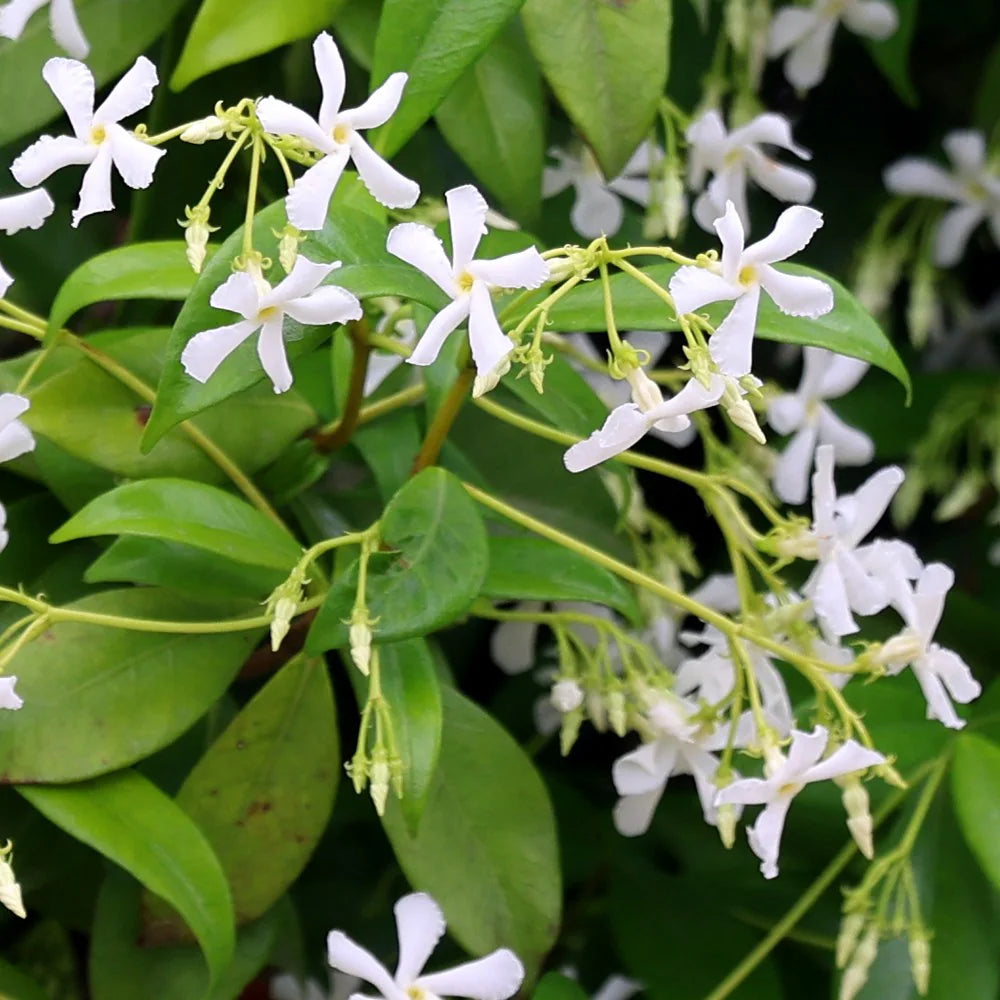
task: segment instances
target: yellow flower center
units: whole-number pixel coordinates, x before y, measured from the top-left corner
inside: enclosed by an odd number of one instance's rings
[[[406,991],[407,995],[413,1000],[423,1000],[427,995],[425,991],[419,987],[412,984]]]
[[[460,291],[466,293],[472,290],[475,279],[467,270],[457,277],[457,283]]]
[[[724,157],[723,162],[725,166],[734,166],[742,160],[743,156],[742,149],[736,148],[727,153]]]
[[[266,321],[276,315],[279,311],[276,306],[269,306],[259,311],[258,315],[258,319],[262,321]]]
[[[741,268],[738,274],[738,280],[741,285],[748,286],[757,281],[757,272],[755,266],[749,265]]]
[[[95,144],[102,144],[106,139],[107,135],[105,126],[101,125],[96,125],[91,128],[90,137],[90,141]]]
[[[339,144],[344,144],[349,140],[350,130],[345,124],[336,124],[331,132],[333,140]]]

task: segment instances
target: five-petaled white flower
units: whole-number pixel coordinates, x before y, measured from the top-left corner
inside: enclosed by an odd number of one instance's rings
[[[761,861],[761,872],[769,879],[777,876],[780,843],[786,815],[792,800],[807,784],[854,773],[885,762],[885,757],[880,753],[862,746],[854,740],[847,740],[826,759],[820,760],[828,744],[829,733],[823,726],[817,726],[811,734],[793,730],[791,745],[786,756],[775,750],[767,755],[763,778],[743,778],[718,791],[715,804],[757,805],[762,803],[765,807],[747,832],[751,848]]]
[[[359,319],[362,314],[361,304],[353,294],[338,286],[321,284],[328,275],[340,266],[340,262],[318,263],[299,255],[290,273],[273,288],[257,268],[234,273],[213,293],[210,302],[213,307],[238,313],[244,318],[236,323],[199,332],[186,345],[181,355],[181,361],[187,373],[200,382],[206,382],[226,357],[259,329],[257,355],[277,394],[286,391],[293,382],[285,350],[283,331],[285,316],[307,326],[321,326]]]
[[[788,51],[784,65],[785,77],[796,87],[802,90],[814,87],[824,76],[828,65],[834,35],[841,20],[853,33],[875,40],[884,40],[894,34],[898,26],[898,14],[895,7],[885,0],[815,0],[810,8],[787,6],[777,12],[771,25],[767,47],[768,57],[774,58]]]
[[[654,144],[645,140],[635,151],[618,176],[607,182],[591,150],[584,145],[578,155],[557,148],[549,149],[549,155],[556,160],[556,166],[548,166],[543,170],[542,193],[544,198],[552,197],[571,185],[574,189],[575,199],[569,216],[574,230],[582,236],[592,239],[602,235],[612,236],[620,229],[624,216],[624,211],[621,198],[625,197],[644,207],[648,206],[651,194],[650,172],[663,160],[663,152]]]
[[[923,196],[957,202],[937,223],[934,237],[934,262],[940,266],[948,267],[957,263],[963,254],[971,232],[984,220],[988,221],[993,240],[1000,246],[1000,175],[987,161],[986,144],[982,133],[972,130],[950,132],[941,142],[955,169],[950,173],[934,162],[923,158],[907,157],[886,168],[884,179],[887,189],[896,194]]]
[[[58,45],[76,59],[85,59],[89,53],[89,46],[78,20],[73,0],[10,0],[0,10],[0,37],[19,39],[29,19],[48,2],[51,34]]]
[[[814,520],[812,534],[816,547],[817,566],[804,586],[804,592],[812,602],[815,613],[827,636],[841,637],[859,630],[851,611],[863,615],[873,615],[887,606],[890,596],[886,584],[870,572],[857,548],[882,517],[904,477],[902,470],[895,466],[885,468],[874,474],[852,494],[837,498],[833,477],[834,451],[833,445],[823,445],[816,449],[816,468],[812,479],[813,509]]]
[[[11,166],[11,171],[21,186],[34,187],[64,166],[89,164],[81,184],[79,205],[73,214],[73,227],[90,214],[112,210],[114,206],[111,195],[111,171],[113,165],[127,185],[134,189],[147,188],[152,181],[155,168],[164,151],[149,145],[121,126],[120,121],[149,105],[158,80],[155,65],[141,55],[99,107],[94,109],[95,81],[89,69],[82,63],[72,59],[54,58],[47,61],[42,72],[43,78],[66,111],[75,136],[43,136],[20,155]]]
[[[25,228],[38,229],[54,210],[54,202],[44,189],[40,189],[0,199],[0,227],[7,235],[11,235]],[[0,299],[4,296],[14,280],[0,264]]]
[[[973,677],[967,663],[957,654],[932,641],[943,611],[945,599],[954,582],[954,572],[944,564],[934,563],[924,567],[913,589],[903,602],[895,603],[906,623],[906,628],[883,645],[877,659],[887,665],[890,673],[896,674],[909,665],[916,676],[927,702],[927,718],[940,720],[945,726],[955,729],[962,728],[966,723],[955,713],[952,700],[966,705],[981,694],[981,686]]]
[[[773,113],[761,114],[728,134],[719,111],[709,110],[692,122],[685,134],[690,146],[688,173],[691,189],[703,191],[693,205],[693,216],[703,229],[711,231],[716,219],[723,215],[729,200],[734,204],[745,229],[750,227],[746,196],[747,176],[781,201],[805,204],[812,200],[816,182],[806,171],[779,163],[760,149],[761,145],[778,146],[808,161],[812,155],[793,141],[789,122],[783,116]],[[715,175],[705,188],[706,174],[710,171]]]
[[[534,247],[493,259],[477,260],[472,258],[486,229],[487,202],[473,185],[463,185],[446,192],[452,244],[452,262],[448,261],[441,241],[427,225],[404,223],[393,228],[388,235],[387,248],[389,252],[422,271],[453,300],[432,318],[408,361],[421,366],[433,363],[448,335],[467,319],[470,345],[478,376],[474,394],[478,395],[492,388],[506,369],[514,345],[501,329],[495,315],[490,294],[492,288],[537,288],[549,277],[549,266]]]
[[[475,1000],[504,1000],[517,992],[524,978],[524,969],[516,955],[508,949],[499,949],[480,959],[462,964],[446,971],[421,976],[422,970],[445,929],[444,917],[436,902],[426,893],[413,893],[401,898],[394,906],[400,954],[394,976],[372,954],[358,945],[340,931],[331,931],[327,940],[329,964],[334,968],[358,977],[373,985],[384,1000],[435,1000],[442,997],[463,997]],[[354,994],[352,1000],[363,995]]]
[[[806,499],[809,475],[816,447],[825,443],[833,446],[835,463],[842,465],[865,465],[874,456],[874,445],[868,435],[845,424],[824,401],[845,394],[857,385],[869,367],[868,363],[820,348],[806,347],[803,353],[803,367],[801,380],[796,392],[776,397],[768,406],[768,420],[778,433],[792,436],[775,465],[773,483],[777,496],[787,503],[800,504]]]
[[[264,128],[273,134],[298,136],[324,155],[293,184],[286,201],[287,216],[292,224],[302,230],[321,230],[327,218],[330,200],[349,159],[353,161],[362,180],[374,198],[389,208],[408,208],[415,204],[419,195],[419,185],[399,173],[371,148],[358,132],[382,125],[396,112],[408,77],[405,72],[394,73],[356,109],[341,110],[346,83],[343,61],[331,36],[324,31],[313,42],[314,60],[323,95],[318,118],[313,118],[295,106],[271,96],[258,100],[256,113]]]
[[[761,290],[765,290],[781,311],[790,316],[816,318],[830,311],[835,303],[830,285],[815,278],[784,273],[770,265],[784,260],[803,249],[823,223],[822,213],[806,206],[792,206],[781,213],[770,235],[745,248],[745,231],[734,205],[728,201],[725,214],[713,223],[722,243],[721,261],[708,267],[682,266],[671,278],[669,288],[679,315],[694,312],[713,302],[735,300],[735,304],[711,337],[709,345],[712,357],[724,374],[739,377],[751,372],[752,348]]]

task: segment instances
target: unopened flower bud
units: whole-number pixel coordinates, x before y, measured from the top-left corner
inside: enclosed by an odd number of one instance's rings
[[[23,918],[27,917],[23,904],[21,888],[17,881],[11,864],[12,856],[12,843],[8,841],[6,847],[0,850],[0,903],[17,916]]]
[[[350,655],[355,665],[364,676],[369,674],[372,653],[372,645],[373,633],[371,627],[373,623],[368,616],[367,609],[362,606],[355,606],[349,625],[349,637]]]
[[[613,731],[619,736],[624,736],[628,730],[626,702],[624,693],[619,688],[609,692],[607,696],[608,717]]]
[[[924,996],[928,992],[931,969],[931,954],[929,941],[925,933],[921,931],[915,931],[908,938],[908,948],[913,980],[919,994]]]
[[[854,952],[849,964],[845,970],[841,980],[839,1000],[854,1000],[867,981],[869,972],[877,954],[879,939],[878,927],[872,926],[864,935]]]
[[[546,357],[540,347],[531,342],[531,345],[518,351],[516,357],[524,366],[517,376],[519,378],[527,373],[534,388],[540,395],[544,393],[544,385],[545,369],[554,359],[554,354]]]
[[[303,594],[303,586],[308,583],[302,570],[296,567],[287,579],[274,590],[265,603],[265,613],[271,616],[270,632],[272,651],[276,652],[289,631],[291,622],[295,616]]]
[[[987,484],[985,475],[979,469],[969,469],[959,477],[952,489],[944,496],[934,513],[934,520],[939,521],[946,521],[954,519],[962,515],[979,500]]]
[[[565,714],[578,708],[582,705],[584,698],[584,691],[575,679],[563,679],[558,681],[553,685],[550,695],[550,699],[554,707],[560,712]]]
[[[279,231],[274,231],[274,235],[279,239],[279,262],[286,273],[290,273],[293,268],[298,255],[299,244],[306,238],[304,234],[289,222]]]
[[[847,815],[847,825],[852,837],[863,855],[870,860],[874,856],[873,833],[873,822],[870,810],[868,793],[856,775],[843,781],[842,801]]]
[[[935,288],[935,277],[933,269],[929,263],[921,262],[915,269],[911,279],[910,293],[906,311],[906,319],[911,341],[915,347],[920,348],[926,344],[930,333],[939,325],[940,315],[940,308]]]
[[[391,770],[385,751],[380,748],[376,748],[373,754],[369,773],[370,777],[369,792],[378,815],[383,816],[390,787],[390,782],[392,777]]]
[[[853,912],[846,915],[841,922],[836,944],[835,960],[837,969],[843,969],[851,957],[854,951],[865,925],[865,915],[861,912]]]
[[[749,404],[730,383],[724,392],[721,403],[733,424],[738,427],[759,444],[766,444],[766,439],[759,425],[753,409]]]
[[[877,243],[868,245],[864,250],[858,266],[855,282],[855,295],[868,312],[879,315],[888,306],[890,297],[898,282],[904,254],[903,249],[905,244],[892,245]]]
[[[225,120],[215,115],[211,115],[191,123],[180,135],[181,141],[196,144],[203,144],[207,141],[218,139],[224,136],[226,132],[227,124]]]
[[[186,257],[195,274],[200,272],[206,258],[209,235],[220,227],[209,226],[210,207],[206,205],[200,205],[193,208],[185,207],[186,220],[177,222],[185,229]]]
[[[608,721],[605,703],[600,691],[590,690],[586,694],[585,701],[586,713],[594,726],[600,733],[606,730]]]
[[[716,825],[721,841],[726,849],[731,849],[735,843],[738,814],[735,806],[731,803],[724,803],[718,807]]]
[[[562,715],[560,731],[560,751],[563,757],[568,755],[577,738],[584,717],[582,709],[579,707]]]
[[[745,0],[728,0],[724,12],[724,18],[726,33],[733,50],[739,53],[743,53],[748,42],[749,26],[748,13]]]

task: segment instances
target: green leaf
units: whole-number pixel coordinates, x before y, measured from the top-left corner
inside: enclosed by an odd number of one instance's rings
[[[587,1000],[587,995],[578,982],[558,972],[548,972],[539,981],[532,995],[532,1000]]]
[[[297,657],[287,663],[242,710],[194,767],[176,796],[177,803],[206,836],[228,877],[237,924],[248,923],[268,910],[299,875],[314,850],[330,817],[340,772],[335,706],[326,667],[322,660]],[[145,922],[146,935],[157,941],[175,940],[184,933],[171,915],[154,911]]]
[[[57,543],[78,538],[112,534],[145,536],[192,545],[244,563],[289,571],[301,555],[301,547],[286,530],[239,498],[213,486],[179,479],[150,479],[126,484],[95,498],[54,533],[50,540]]]
[[[381,14],[382,0],[353,0],[341,7],[334,25],[338,40],[353,60],[366,70],[370,72],[374,56],[374,46]]]
[[[343,0],[297,0],[290,4],[280,0],[203,0],[192,25],[169,85],[175,91],[182,90],[195,80],[213,71],[248,59],[300,38],[309,36],[330,25]]]
[[[1000,42],[992,48],[980,73],[978,91],[975,101],[974,124],[989,137],[1000,118]]]
[[[230,1000],[241,995],[243,990],[268,962],[287,921],[289,906],[276,907],[257,921],[239,929],[232,961],[211,989],[204,961],[197,948],[191,945],[148,947],[143,944],[140,916],[140,887],[121,872],[111,870],[98,895],[93,921],[88,962],[90,986],[94,1000],[132,1000],[143,995],[154,996],[158,1000]]]
[[[12,98],[5,102],[3,115],[0,119],[0,145],[5,145],[43,125],[62,113],[62,109],[41,77],[42,66],[49,57],[66,55],[53,40],[49,28],[48,6],[32,18],[17,42],[0,40],[0,92]],[[82,27],[91,44],[87,64],[99,86],[115,78],[161,34],[183,4],[184,0],[164,0],[151,5],[138,4],[133,0],[76,0],[75,5]]]
[[[93,257],[72,272],[59,289],[51,309],[46,338],[56,334],[73,314],[89,305],[103,301],[146,298],[169,300],[185,300],[198,278],[185,258],[185,241],[161,241],[128,245],[110,250]]]
[[[284,572],[230,560],[215,553],[177,542],[138,536],[123,536],[115,541],[86,571],[85,579],[87,583],[128,582],[167,588],[184,593],[212,598],[227,597],[241,597],[259,600],[268,596],[284,579]]]
[[[520,0],[385,0],[376,38],[371,78],[373,86],[381,83],[393,72],[406,71],[409,76],[400,106],[389,121],[378,131],[375,146],[383,155],[392,156],[432,114],[466,69],[476,61],[502,27],[523,4]]]
[[[428,468],[406,483],[386,508],[380,522],[381,543],[395,551],[375,553],[369,563],[365,600],[371,617],[376,619],[375,640],[381,643],[427,634],[463,615],[478,594],[487,569],[488,549],[486,534],[478,508],[451,474],[440,468]],[[332,585],[310,631],[305,648],[312,654],[347,645],[348,625],[357,586],[357,563]]]
[[[954,807],[964,836],[983,871],[996,888],[1000,890],[1000,839],[997,834],[1000,829],[1000,746],[973,733],[965,733],[956,738],[951,778]]]
[[[615,177],[652,128],[667,80],[671,21],[671,0],[632,0],[626,4],[616,0],[527,0],[521,14],[529,42],[544,75],[570,118],[593,151],[607,179]]]
[[[894,4],[899,16],[899,27],[889,38],[882,40],[865,40],[865,44],[875,62],[902,101],[912,107],[916,107],[920,99],[914,87],[909,67],[910,52],[916,25],[918,0],[894,0]]]
[[[910,393],[910,379],[903,362],[877,323],[846,288],[827,274],[800,265],[782,264],[777,269],[790,274],[813,276],[829,284],[834,291],[835,305],[831,312],[816,319],[789,316],[781,312],[766,293],[761,298],[756,330],[757,337],[765,340],[821,347],[864,360],[883,369],[895,377]],[[678,330],[677,322],[669,307],[654,293],[626,274],[618,274],[610,279],[616,321],[621,329]],[[602,331],[606,329],[601,285],[595,281],[577,287],[549,311],[551,327],[562,332]],[[647,275],[665,288],[678,266],[668,263],[642,268]],[[702,310],[716,327],[728,313],[731,303],[714,303]],[[532,306],[528,302],[509,322],[514,325]]]
[[[205,635],[183,635],[133,631],[79,623],[57,623],[18,653],[12,665],[25,706],[18,712],[9,714],[0,730],[0,777],[4,783],[77,781],[131,764],[173,741],[199,718],[223,693],[251,651],[262,630]],[[153,590],[125,589],[94,594],[68,605],[73,610],[161,620],[204,620],[215,614],[227,618],[235,609]]]
[[[181,913],[202,948],[213,982],[223,974],[232,960],[235,938],[232,904],[225,876],[205,837],[177,804],[145,778],[133,771],[124,771],[68,786],[23,786],[17,790],[49,820],[132,874],[148,889],[169,902]]]
[[[541,178],[545,152],[545,106],[539,71],[526,41],[519,21],[513,20],[493,41],[476,63],[465,72],[438,107],[435,118],[443,136],[486,188],[496,196],[507,211],[522,220],[530,220],[537,214],[541,192]]]
[[[399,863],[413,888],[429,892],[442,906],[451,936],[472,954],[482,954],[502,945],[512,948],[525,964],[530,981],[557,936],[560,917],[561,891],[555,823],[547,789],[529,759],[504,729],[490,716],[451,688],[441,689],[444,720],[440,758],[417,834],[412,836],[397,802],[391,796],[383,823]]]
[[[50,995],[33,980],[19,969],[5,960],[0,959],[0,995],[6,1000],[50,1000]]]
[[[621,612],[637,627],[641,624],[642,615],[633,591],[614,575],[578,554],[546,539],[528,536],[491,535],[489,541],[489,570],[482,586],[482,595],[496,599],[551,601],[586,601],[609,606]]]

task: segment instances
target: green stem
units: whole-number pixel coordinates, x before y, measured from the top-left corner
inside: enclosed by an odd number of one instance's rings
[[[467,397],[475,377],[475,369],[469,365],[462,370],[438,409],[426,434],[412,466],[411,475],[415,475],[436,462],[447,435]]]
[[[313,440],[316,447],[322,454],[338,449],[348,442],[357,427],[364,394],[364,389],[371,349],[368,339],[368,322],[363,318],[349,323],[347,328],[353,347],[352,363],[348,393],[343,413],[335,428],[329,434],[315,436]]]
[[[255,214],[257,193],[259,184],[260,166],[262,152],[261,148],[262,142],[259,135],[254,134],[252,142],[251,159],[242,247],[244,257],[248,258],[253,250],[253,223]]]
[[[389,412],[422,400],[426,394],[426,387],[422,382],[385,397],[360,409],[358,414],[357,425],[361,426]],[[342,419],[338,418],[314,432],[311,436],[313,440],[322,440],[336,432]],[[319,447],[319,451],[323,451],[324,447]]]

